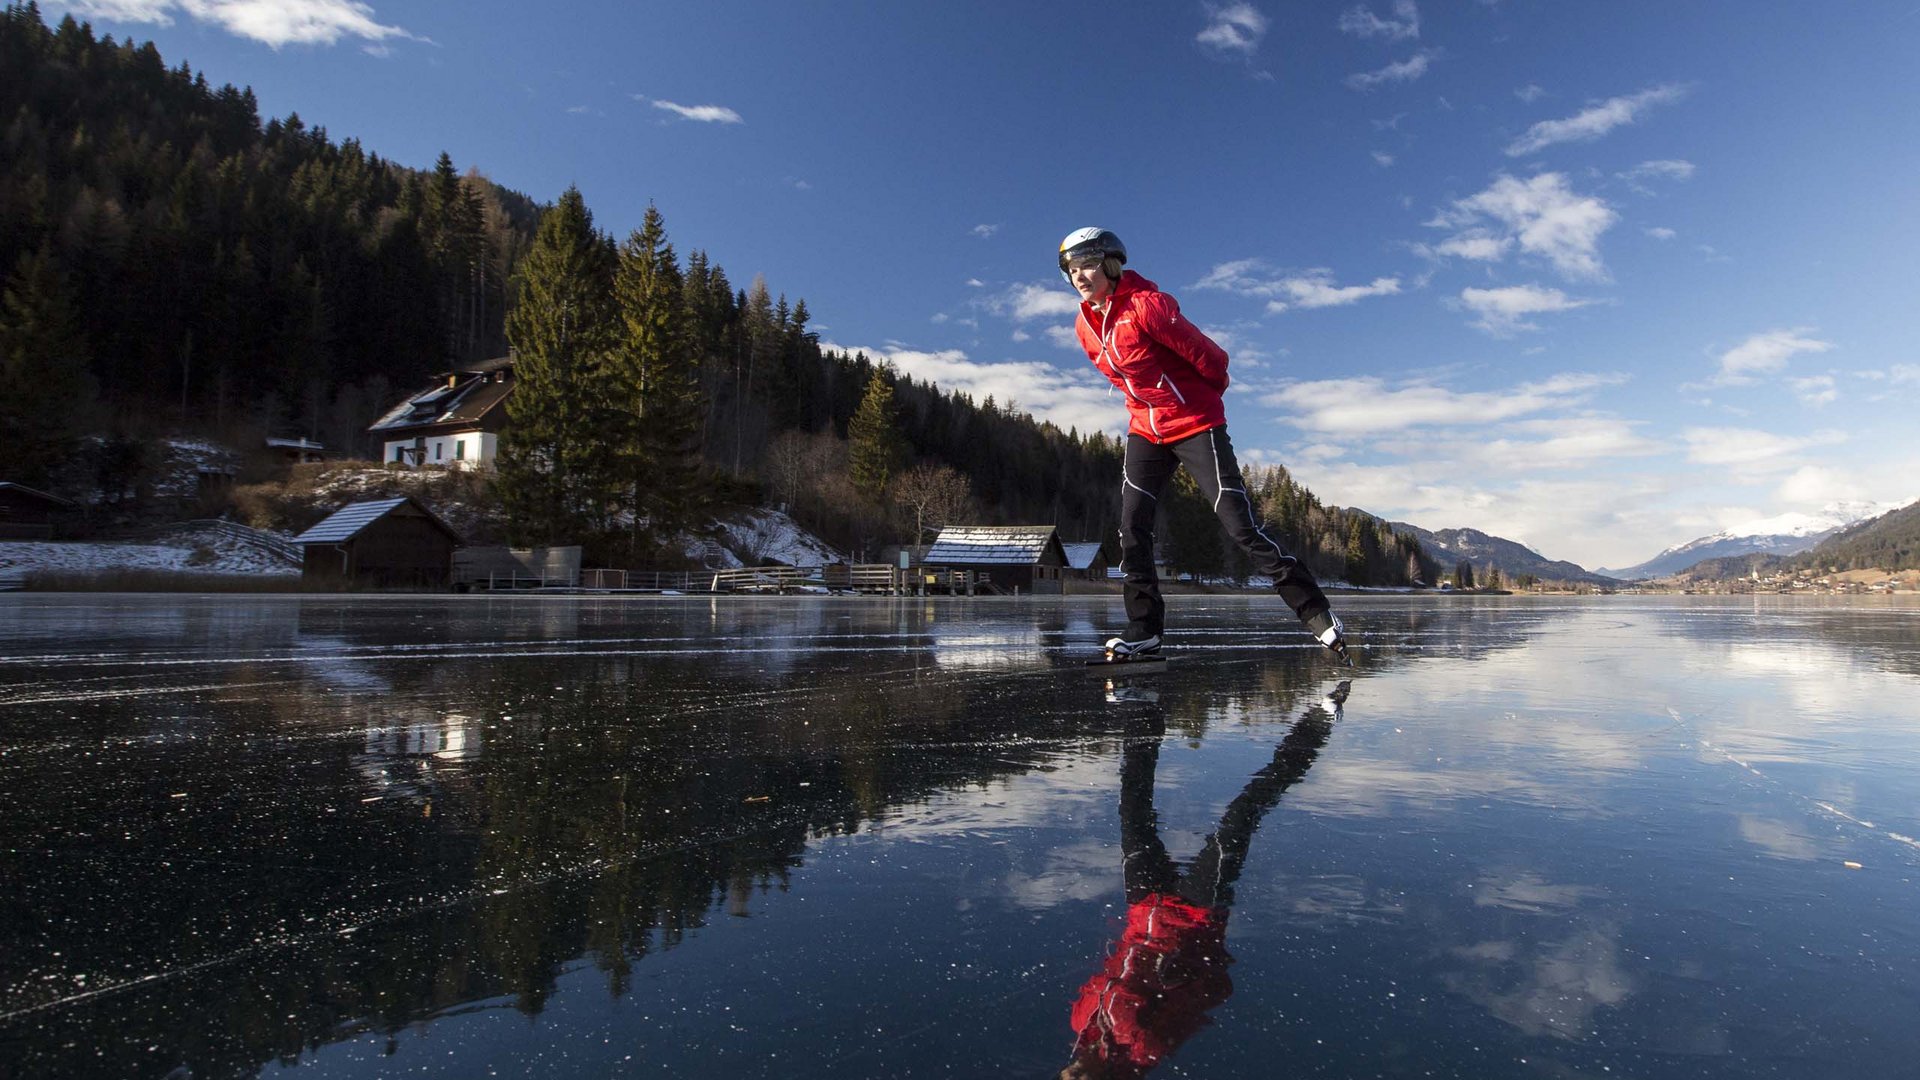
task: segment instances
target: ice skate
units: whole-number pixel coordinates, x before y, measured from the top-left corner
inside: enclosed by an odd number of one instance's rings
[[[1343,664],[1353,667],[1353,661],[1348,649],[1344,633],[1344,624],[1340,618],[1329,610],[1315,613],[1303,620],[1308,629],[1320,643],[1336,655]]]

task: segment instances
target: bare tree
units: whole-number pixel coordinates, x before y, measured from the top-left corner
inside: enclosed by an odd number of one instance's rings
[[[908,470],[895,481],[894,494],[900,505],[914,511],[916,526],[911,543],[918,545],[922,540],[928,527],[936,528],[955,523],[968,514],[973,499],[967,479],[954,469],[946,465],[924,464]]]

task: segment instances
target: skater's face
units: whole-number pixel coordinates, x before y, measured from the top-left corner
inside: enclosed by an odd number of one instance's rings
[[[1079,293],[1083,301],[1097,305],[1105,300],[1113,291],[1113,282],[1107,278],[1102,268],[1102,260],[1096,257],[1076,260],[1068,264],[1067,271],[1069,279]]]

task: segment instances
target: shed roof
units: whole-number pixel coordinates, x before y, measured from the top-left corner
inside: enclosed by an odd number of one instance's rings
[[[1050,545],[1058,550],[1059,544],[1053,526],[949,526],[942,529],[923,561],[933,565],[1033,565],[1040,562]]]
[[[1085,543],[1066,543],[1062,545],[1069,566],[1075,569],[1082,570],[1090,569],[1103,547],[1100,542],[1087,542]]]
[[[363,501],[349,504],[294,538],[293,542],[300,544],[327,543],[341,543],[351,539],[375,521],[408,504],[458,541],[458,534],[423,506],[407,496],[387,499]]]

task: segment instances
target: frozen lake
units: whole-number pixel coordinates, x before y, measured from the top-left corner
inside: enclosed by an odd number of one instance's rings
[[[1920,1045],[1920,605],[1909,599],[1334,597],[1362,648],[1356,670],[1337,669],[1269,598],[1171,598],[1172,664],[1109,670],[1080,666],[1116,621],[1118,598],[998,600],[0,595],[0,1076],[734,1077],[1163,1076],[1913,1077]]]

